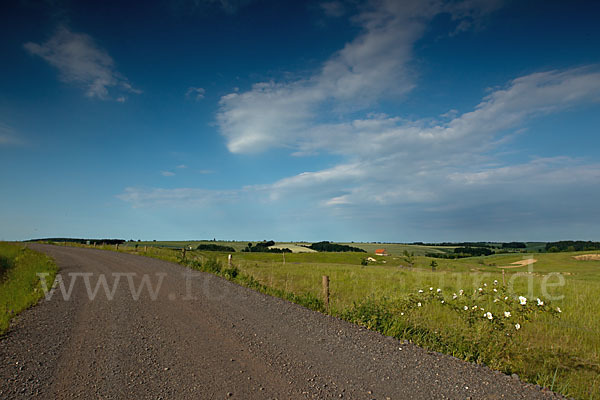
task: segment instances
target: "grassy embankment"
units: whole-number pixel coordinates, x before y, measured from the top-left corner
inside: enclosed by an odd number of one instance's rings
[[[8,329],[11,318],[23,310],[37,303],[44,294],[41,288],[39,279],[36,273],[49,273],[47,280],[51,284],[58,269],[49,257],[29,249],[19,244],[0,242],[0,336]]]
[[[581,253],[508,254],[455,260],[435,259],[438,265],[434,273],[429,265],[434,259],[420,255],[416,256],[411,268],[400,254],[408,245],[399,245],[392,253],[388,258],[362,253],[323,253],[285,254],[285,265],[282,254],[248,253],[234,253],[234,264],[240,271],[234,274],[216,270],[214,260],[225,266],[227,253],[191,251],[187,253],[187,264],[193,267],[218,273],[240,284],[323,311],[321,292],[321,276],[328,275],[331,281],[331,304],[329,313],[397,338],[407,339],[422,346],[470,361],[483,363],[507,373],[517,373],[523,380],[551,388],[555,391],[581,399],[600,399],[600,265],[600,261],[576,261],[573,256]],[[181,263],[181,252],[172,249],[149,247],[147,252],[129,245],[120,247],[120,251],[141,254]],[[507,266],[530,256],[538,260],[534,265],[505,269],[504,281],[509,285],[503,286],[502,266]],[[367,266],[359,265],[365,256],[374,257],[378,261]],[[419,246],[407,247],[417,255],[430,251]],[[517,298],[520,294],[527,297],[527,306],[521,306]],[[537,307],[536,298],[540,298],[545,304]],[[492,311],[493,320],[483,316]],[[510,318],[503,315],[504,311],[511,311]]]

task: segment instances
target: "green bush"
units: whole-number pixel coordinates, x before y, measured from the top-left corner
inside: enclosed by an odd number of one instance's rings
[[[203,264],[202,265],[202,270],[208,272],[214,273],[219,275],[222,269],[222,265],[220,261],[219,261],[215,258],[210,258]]]

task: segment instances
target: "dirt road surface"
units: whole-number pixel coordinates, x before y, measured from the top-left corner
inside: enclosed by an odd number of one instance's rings
[[[66,290],[74,277],[71,297],[66,301],[58,287],[51,298],[20,314],[7,335],[0,340],[0,398],[85,399],[340,399],[554,399],[554,394],[486,368],[422,349],[293,304],[246,289],[209,274],[188,270],[178,265],[144,257],[99,250],[38,245],[30,246],[52,256],[60,267]],[[103,275],[111,290],[115,286],[114,297],[101,286],[92,301],[89,295]],[[144,275],[155,291],[132,292],[130,284],[138,291]]]

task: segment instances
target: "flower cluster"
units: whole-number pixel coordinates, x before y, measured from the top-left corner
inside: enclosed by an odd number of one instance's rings
[[[530,320],[534,315],[542,313],[549,313],[556,316],[562,312],[559,307],[553,307],[548,303],[539,298],[529,299],[523,295],[518,296],[510,295],[506,287],[494,280],[492,284],[484,283],[475,289],[471,295],[466,294],[463,289],[448,295],[440,288],[431,287],[417,290],[416,294],[410,295],[406,301],[399,305],[402,310],[401,316],[408,315],[411,309],[424,307],[428,304],[437,303],[445,307],[449,307],[458,313],[459,317],[463,319],[470,325],[478,324],[482,321],[487,321],[491,329],[505,332],[510,335],[521,329],[523,323]]]

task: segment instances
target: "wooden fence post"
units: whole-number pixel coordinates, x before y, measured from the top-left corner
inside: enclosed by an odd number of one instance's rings
[[[230,253],[228,256],[228,267],[231,267],[232,261],[232,256]]]
[[[116,250],[119,250],[119,243],[117,243],[115,244]]]
[[[322,278],[323,293],[324,303],[327,310],[329,310],[329,294],[330,296],[329,287],[329,276],[324,275]]]
[[[186,248],[184,248],[186,247],[182,248],[182,260],[185,260],[186,254]]]
[[[502,276],[503,286],[505,286],[505,269],[502,269]]]
[[[147,246],[145,244],[144,248],[144,252],[148,251],[147,250]]]

